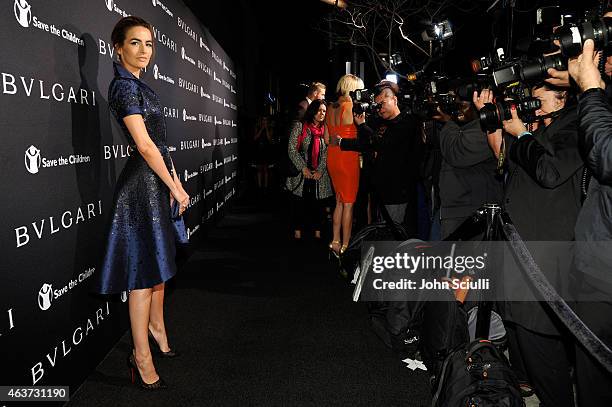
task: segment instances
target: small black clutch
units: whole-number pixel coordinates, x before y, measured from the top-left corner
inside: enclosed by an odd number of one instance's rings
[[[173,227],[175,234],[176,240],[178,243],[185,244],[189,243],[189,239],[185,225],[184,220],[182,215],[179,215],[179,211],[180,207],[178,201],[173,199],[173,203],[171,207],[171,218]]]

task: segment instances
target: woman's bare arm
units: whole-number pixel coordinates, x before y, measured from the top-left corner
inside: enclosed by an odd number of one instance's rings
[[[157,147],[153,142],[148,134],[143,118],[140,114],[133,114],[122,118],[125,124],[136,144],[137,149],[149,166],[169,188],[172,194],[181,204],[188,196],[178,188],[167,168],[161,155]]]

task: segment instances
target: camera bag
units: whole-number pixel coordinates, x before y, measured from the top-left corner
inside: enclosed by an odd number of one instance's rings
[[[441,371],[436,382],[435,391],[432,401],[432,407],[521,407],[525,405],[520,393],[518,381],[514,373],[511,369],[504,355],[489,340],[476,340],[450,354],[443,363]]]

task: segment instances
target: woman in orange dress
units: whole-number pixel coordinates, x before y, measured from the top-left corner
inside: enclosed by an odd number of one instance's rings
[[[333,239],[329,246],[330,250],[337,256],[343,253],[350,241],[353,216],[353,205],[356,200],[359,182],[359,153],[349,151],[341,151],[339,147],[330,145],[328,149],[328,172],[331,178],[336,194],[336,205],[333,215]],[[363,81],[355,75],[347,74],[340,78],[336,87],[336,91],[338,98],[336,102],[328,106],[326,133],[327,137],[326,142],[329,143],[329,136],[334,134],[346,139],[357,138],[357,129],[353,122],[352,108],[353,104],[349,93],[355,90],[364,88]]]

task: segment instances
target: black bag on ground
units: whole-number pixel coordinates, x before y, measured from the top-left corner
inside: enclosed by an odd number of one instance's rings
[[[432,407],[524,407],[525,405],[520,393],[518,381],[514,373],[511,369],[505,357],[489,340],[478,340],[450,354],[445,360],[438,378],[432,402]]]

